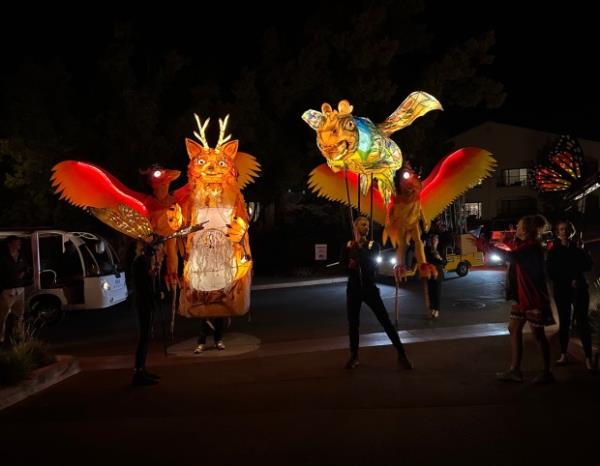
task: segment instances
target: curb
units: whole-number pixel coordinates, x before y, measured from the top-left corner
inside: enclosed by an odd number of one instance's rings
[[[251,287],[252,291],[266,290],[271,289],[288,288],[310,286],[316,285],[331,284],[346,282],[348,277],[334,277],[330,278],[309,280],[275,283],[260,285],[255,285]]]
[[[80,372],[79,363],[77,359],[71,356],[57,356],[57,362],[47,366],[34,370],[29,379],[22,382],[19,385],[0,389],[0,410],[7,408],[35,394]]]

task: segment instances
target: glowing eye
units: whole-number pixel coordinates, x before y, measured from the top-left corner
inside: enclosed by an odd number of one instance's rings
[[[153,177],[156,178],[162,177],[161,176],[162,172],[159,170],[155,170],[153,173]]]
[[[197,159],[196,162],[196,164],[201,165],[203,165],[207,162],[203,159]]]
[[[224,167],[226,166],[226,162],[224,161],[219,161],[219,163],[218,163],[220,167]]]
[[[404,173],[403,171],[402,177],[405,179],[411,178],[409,177],[411,176],[409,172],[405,171]]]

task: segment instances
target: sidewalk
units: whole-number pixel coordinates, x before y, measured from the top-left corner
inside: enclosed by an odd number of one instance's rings
[[[588,375],[581,364],[555,369],[556,384],[543,386],[498,383],[494,372],[507,368],[510,351],[507,336],[412,343],[406,349],[416,368],[412,371],[398,370],[392,348],[386,345],[361,348],[361,364],[354,372],[341,369],[347,357],[347,349],[309,352],[161,367],[161,384],[136,390],[130,387],[130,369],[86,371],[0,414],[0,437],[4,445],[3,458],[7,464],[86,465],[122,463],[152,465],[178,464],[261,465],[501,465],[574,464],[596,457],[596,429],[600,406],[597,402],[600,378]],[[539,355],[531,338],[526,336],[524,368],[529,381],[540,366]]]
[[[266,277],[257,277],[253,278],[252,291],[264,290],[282,288],[286,288],[319,285],[347,282],[347,276],[326,276],[310,278],[278,277]]]
[[[348,346],[348,336],[318,338],[263,344],[258,339],[257,350],[238,354],[235,347],[229,346],[226,351],[212,354],[208,352],[203,354],[199,357],[193,355],[191,349],[188,357],[183,357],[171,355],[165,356],[162,348],[155,343],[149,356],[148,361],[148,367],[175,366],[193,363],[204,363],[216,359],[248,359],[336,350],[346,350]],[[397,333],[405,344],[433,341],[453,340],[479,337],[508,335],[507,324],[481,324],[452,327],[406,330],[402,330]],[[130,368],[132,363],[132,354],[92,357],[79,356],[79,362],[82,370],[101,370]],[[360,335],[360,344],[362,348],[390,345],[390,341],[384,332],[373,333]],[[179,342],[173,346],[180,346]],[[253,338],[250,334],[246,336]],[[235,354],[227,357],[231,353]]]
[[[262,275],[254,276],[252,282],[252,291],[294,287],[311,286],[316,285],[346,282],[348,276],[336,274],[322,274],[305,277],[281,276],[264,276]]]

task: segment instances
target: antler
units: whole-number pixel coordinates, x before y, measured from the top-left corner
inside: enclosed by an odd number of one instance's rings
[[[206,138],[205,131],[209,123],[210,119],[211,118],[207,118],[203,125],[199,117],[195,112],[194,116],[197,122],[200,132],[200,133],[194,131],[194,135],[201,141],[202,145],[205,149],[209,149],[210,148]]]
[[[219,127],[220,125],[219,138],[217,144],[214,149],[217,149],[225,143],[231,139],[231,134],[230,134],[225,137],[224,136],[229,117],[229,115],[228,115],[223,119],[219,119]]]

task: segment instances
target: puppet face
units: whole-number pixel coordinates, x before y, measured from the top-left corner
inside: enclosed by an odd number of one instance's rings
[[[186,138],[186,143],[190,160],[188,167],[188,174],[189,178],[205,183],[220,183],[230,181],[235,178],[236,173],[234,159],[237,152],[238,141],[231,141],[216,149],[202,147],[194,141]]]
[[[356,151],[359,138],[359,134],[353,117],[351,113],[353,108],[347,100],[341,100],[338,105],[338,110],[333,110],[329,103],[324,103],[321,108],[322,112],[317,112],[313,110],[306,112],[303,118],[317,133],[317,144],[322,154],[331,168],[336,170],[344,167],[348,158]]]
[[[418,200],[422,187],[422,183],[418,177],[410,167],[405,166],[401,169],[399,174],[398,193],[399,196],[406,201],[412,202]]]
[[[179,178],[181,172],[177,170],[166,169],[157,165],[149,168],[141,173],[145,174],[147,177],[148,184],[153,187],[164,185],[168,185]]]

